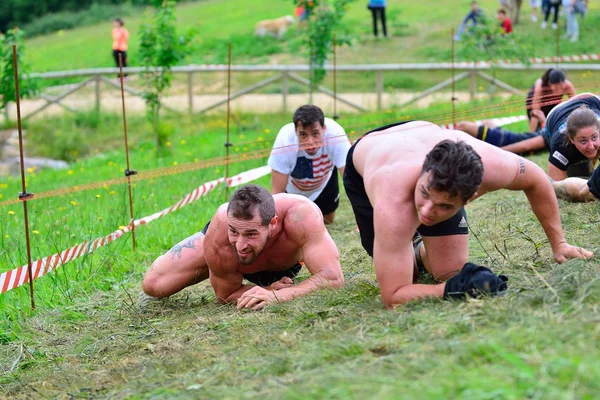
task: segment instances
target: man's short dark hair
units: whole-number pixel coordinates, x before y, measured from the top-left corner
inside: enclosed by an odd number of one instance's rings
[[[483,164],[480,157],[471,146],[462,141],[443,140],[436,145],[426,156],[422,169],[421,174],[431,172],[429,183],[429,188],[455,196],[459,195],[464,202],[471,198],[476,192],[482,182],[484,173]]]
[[[273,197],[267,190],[260,186],[252,184],[249,184],[236,190],[228,203],[227,214],[237,219],[248,220],[254,219],[257,210],[263,226],[268,225],[275,215],[275,205]]]
[[[312,105],[303,105],[296,110],[293,116],[293,122],[296,129],[298,126],[298,122],[301,122],[303,126],[309,126],[318,121],[323,128],[325,124],[323,111],[319,107]]]
[[[505,9],[501,8],[496,11],[500,14],[503,14],[505,17],[507,14],[507,13]]]
[[[114,21],[118,23],[120,23],[118,24],[122,27],[124,26],[124,22],[123,19],[119,18],[115,18]]]

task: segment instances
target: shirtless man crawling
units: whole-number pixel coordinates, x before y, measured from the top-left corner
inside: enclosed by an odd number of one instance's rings
[[[167,297],[178,292],[186,287],[209,279],[218,301],[222,303],[237,303],[237,307],[258,310],[274,302],[286,302],[324,288],[341,288],[344,283],[337,247],[325,228],[321,212],[313,202],[302,196],[285,194],[272,195],[262,187],[255,185],[248,185],[236,190],[229,202],[219,207],[212,219],[202,231],[182,241],[155,261],[144,277],[143,288],[145,294],[157,298]],[[313,276],[294,286],[293,279],[302,268],[301,259]],[[244,278],[258,286],[244,284]]]
[[[402,124],[389,125],[368,133],[356,142],[349,150],[344,177],[344,185],[354,211],[363,246],[372,257],[384,304],[388,308],[424,297],[464,298],[466,294],[476,297],[479,293],[496,294],[506,289],[505,277],[497,276],[488,269],[468,262],[468,225],[464,208],[467,203],[488,192],[503,189],[524,191],[547,236],[556,260],[561,263],[571,258],[589,258],[593,253],[567,244],[561,225],[557,201],[551,184],[543,170],[532,162],[476,139],[463,132],[443,129],[426,121],[415,121]],[[423,267],[436,279],[447,282],[434,285],[414,284],[415,263]]]

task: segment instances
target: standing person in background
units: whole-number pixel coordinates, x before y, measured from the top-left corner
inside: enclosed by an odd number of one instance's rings
[[[563,7],[567,26],[567,31],[563,38],[570,39],[570,42],[577,42],[579,37],[579,29],[577,17],[575,10],[575,6],[576,0],[562,0]]]
[[[476,1],[472,1],[471,6],[471,10],[466,16],[463,20],[459,27],[458,31],[454,38],[455,41],[459,41],[465,29],[471,20],[472,26],[476,25],[481,16],[482,12],[478,5]]]
[[[375,37],[379,36],[378,35],[377,19],[379,15],[381,21],[383,33],[384,37],[388,37],[387,33],[386,20],[385,14],[386,0],[369,0],[368,7],[372,14],[373,24],[373,32]]]
[[[499,0],[499,4],[500,8],[507,10],[507,12],[510,12],[511,5],[511,1],[509,0]]]
[[[113,27],[112,31],[113,43],[112,47],[113,51],[113,55],[117,68],[119,67],[119,54],[122,58],[122,64],[124,68],[127,67],[127,55],[129,34],[127,30],[124,26],[123,20],[119,18],[115,18],[113,22]],[[124,74],[125,78],[128,75]]]
[[[501,28],[502,28],[505,34],[509,34],[513,32],[511,19],[507,16],[506,10],[502,9],[499,9],[497,13],[497,17],[501,24]]]
[[[537,9],[540,5],[540,0],[530,0],[529,2],[532,10],[531,15],[531,19],[534,23],[538,21]]]
[[[529,121],[529,127],[531,132],[537,131],[542,123],[539,119],[532,115],[532,111],[537,110],[541,110],[546,118],[554,107],[560,103],[565,95],[571,99],[576,93],[574,86],[566,77],[563,71],[559,69],[550,68],[544,73],[542,77],[537,79],[533,86],[530,89],[526,101],[526,110]]]
[[[541,25],[541,28],[544,29],[547,27],[547,23],[551,10],[554,10],[554,15],[552,25],[552,29],[556,30],[558,27],[557,23],[558,19],[559,9],[561,2],[561,0],[544,0],[546,3],[545,11],[544,20]]]
[[[523,1],[524,0],[510,0],[511,2],[510,8],[507,12],[510,18],[511,22],[515,24],[519,24],[519,19],[520,11]]]

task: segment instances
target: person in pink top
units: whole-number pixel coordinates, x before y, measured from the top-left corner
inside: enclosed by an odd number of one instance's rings
[[[113,43],[112,47],[113,51],[113,56],[115,60],[116,66],[119,67],[119,54],[122,58],[122,64],[124,68],[127,67],[127,55],[129,34],[127,30],[124,26],[123,20],[119,18],[115,18],[113,22],[113,26],[112,33]]]

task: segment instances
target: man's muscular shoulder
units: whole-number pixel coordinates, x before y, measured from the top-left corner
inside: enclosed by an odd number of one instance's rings
[[[300,246],[304,245],[308,240],[309,236],[325,230],[325,226],[323,220],[323,215],[317,206],[313,202],[302,196],[290,195],[286,195],[290,197],[286,206],[285,215],[281,219],[283,225],[283,229],[286,235]]]

